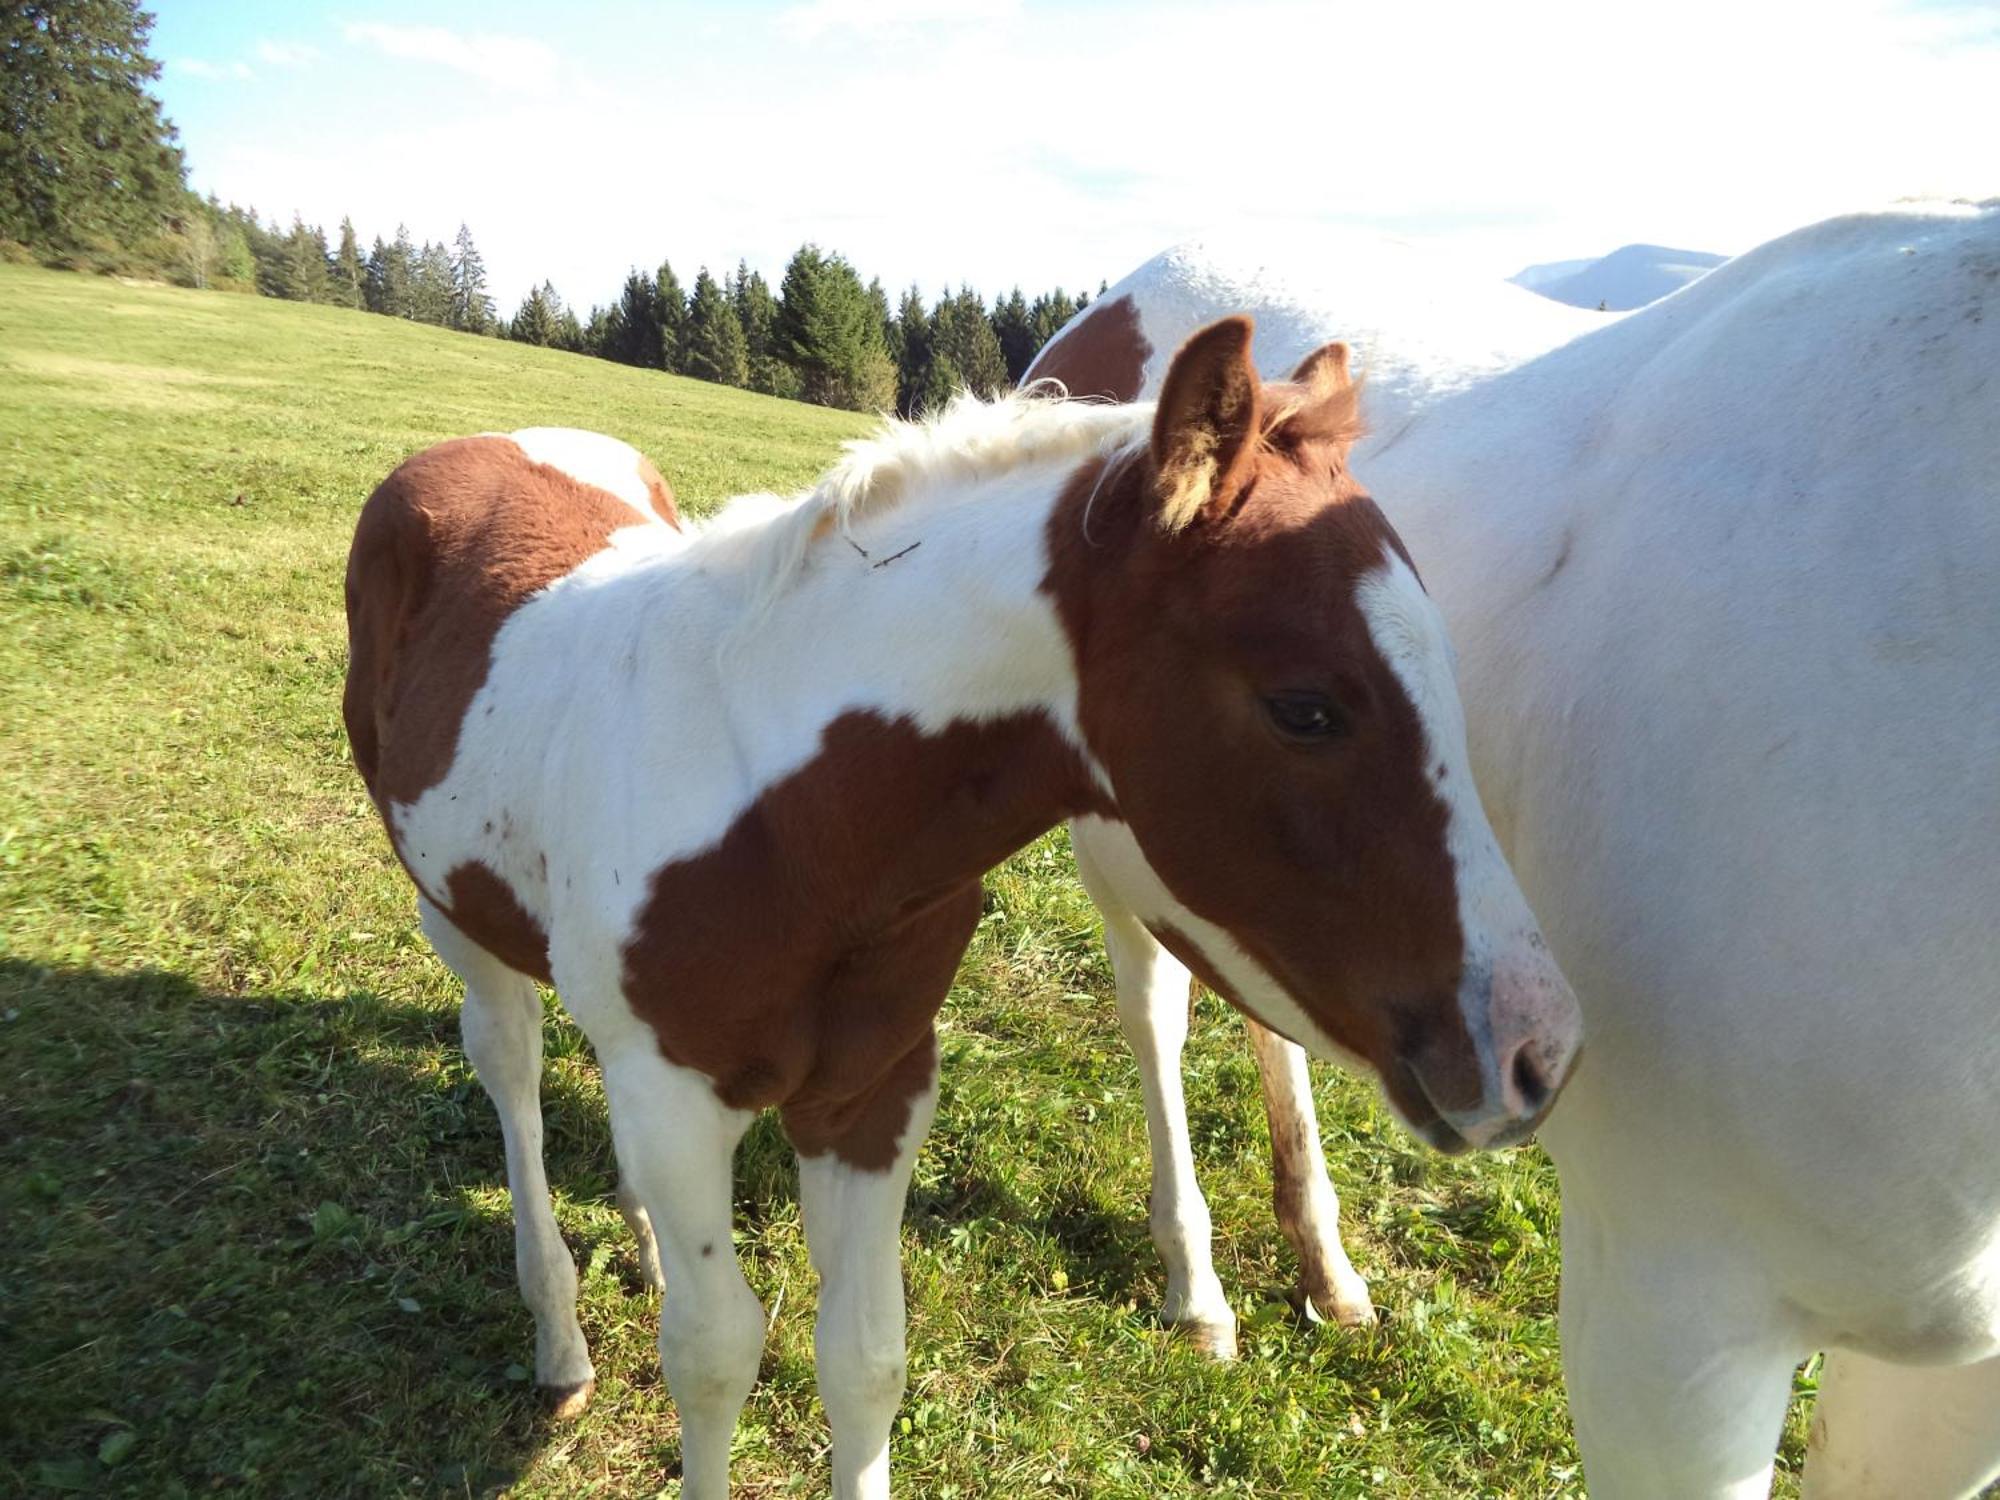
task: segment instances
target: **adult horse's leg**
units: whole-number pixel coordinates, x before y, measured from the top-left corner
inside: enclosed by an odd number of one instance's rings
[[[1566,1182],[1563,1196],[1562,1351],[1571,1412],[1592,1500],[1766,1500],[1795,1365],[1805,1352],[1761,1277],[1716,1246],[1727,1226],[1727,1215],[1665,1212],[1624,1217],[1614,1234]]]
[[[1913,1367],[1888,1364],[1850,1351],[1832,1351],[1824,1363],[1801,1492],[1802,1500],[1946,1500],[1973,1495],[2000,1476],[2000,1357],[1957,1367]]]
[[[1300,1259],[1300,1293],[1317,1313],[1349,1327],[1370,1324],[1377,1320],[1366,1283],[1351,1265],[1339,1236],[1339,1202],[1324,1161],[1305,1054],[1301,1048],[1246,1017],[1245,1023],[1261,1075],[1273,1153],[1274,1204],[1278,1223]]]
[[[740,1411],[754,1382],[765,1331],[763,1308],[743,1277],[732,1244],[732,1153],[755,1114],[723,1105],[709,1076],[670,1063],[660,1054],[651,1032],[635,1025],[627,1036],[593,1035],[602,1064],[622,1179],[645,1207],[654,1231],[667,1289],[661,1309],[659,1344],[662,1367],[681,1422],[682,1494],[686,1500],[727,1500],[730,1444]]]
[[[594,1372],[577,1316],[577,1274],[555,1220],[543,1160],[539,1089],[542,1059],[542,1006],[534,981],[512,970],[467,938],[433,904],[419,897],[421,927],[435,950],[466,986],[460,1025],[464,1049],[499,1116],[514,1216],[517,1281],[536,1323],[535,1377],[560,1419],[576,1416],[586,1407],[594,1387]]]
[[[1181,1057],[1188,1030],[1191,976],[1156,940],[1119,897],[1090,854],[1087,835],[1078,833],[1073,842],[1080,877],[1104,919],[1106,945],[1113,968],[1119,1019],[1140,1071],[1152,1166],[1150,1231],[1167,1270],[1167,1288],[1161,1315],[1164,1323],[1182,1330],[1201,1349],[1220,1358],[1233,1358],[1237,1352],[1236,1319],[1212,1264],[1212,1219],[1195,1177],[1181,1073]]]

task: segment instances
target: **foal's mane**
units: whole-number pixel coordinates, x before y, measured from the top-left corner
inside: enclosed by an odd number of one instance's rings
[[[751,618],[758,616],[799,575],[813,542],[832,533],[847,535],[856,519],[904,505],[942,486],[989,480],[1032,465],[1083,460],[1143,441],[1154,417],[1154,403],[1114,404],[1067,398],[1055,384],[1038,382],[1031,388],[989,400],[964,392],[937,413],[916,422],[886,416],[873,434],[844,443],[844,454],[805,495],[775,511],[753,504],[740,526],[731,524],[735,501],[712,522],[719,541],[733,533],[742,549],[732,560],[750,582]]]

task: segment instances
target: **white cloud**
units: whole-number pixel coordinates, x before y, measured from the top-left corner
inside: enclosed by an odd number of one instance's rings
[[[170,61],[171,68],[188,76],[205,80],[246,80],[255,76],[246,63],[239,61],[217,63],[195,58],[180,58]]]
[[[702,262],[719,271],[743,256],[769,276],[804,239],[841,252],[891,288],[968,280],[986,293],[1115,279],[1171,242],[1218,228],[1265,235],[1347,220],[1446,245],[1494,275],[1639,240],[1730,253],[1826,215],[1919,192],[2000,193],[1990,145],[2000,46],[1887,0],[1684,0],[1670,13],[1558,0],[1522,12],[1480,3],[1339,8],[1264,0],[1224,12],[1151,0],[1064,12],[1062,46],[1051,46],[1046,14],[997,6],[976,27],[951,26],[929,0],[899,0],[902,14],[938,18],[929,31],[857,33],[853,0],[823,0],[813,11],[858,41],[834,68],[819,49],[668,33],[564,42],[573,60],[541,68],[590,67],[590,88],[450,105],[376,129],[359,113],[337,137],[251,133],[191,153],[200,185],[270,212],[332,224],[349,212],[368,236],[407,220],[418,238],[449,238],[461,219],[473,226],[503,307],[544,276],[584,305],[613,296],[627,267],[671,258],[685,285]]]
[[[781,34],[795,41],[808,42],[829,34],[845,31],[870,36],[916,28],[955,27],[1013,17],[1020,12],[1019,0],[808,0],[779,12],[774,23]]]
[[[302,67],[317,60],[321,55],[318,48],[302,43],[265,39],[258,42],[255,51],[260,61],[278,67]]]
[[[347,40],[371,46],[388,56],[403,60],[429,62],[474,76],[500,88],[527,93],[544,93],[553,87],[559,61],[555,52],[544,43],[530,38],[490,33],[458,33],[436,26],[404,26],[382,23],[356,23],[343,28]]]

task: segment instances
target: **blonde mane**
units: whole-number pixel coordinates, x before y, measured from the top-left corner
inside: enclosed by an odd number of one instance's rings
[[[989,400],[965,392],[929,418],[917,421],[885,417],[873,434],[844,443],[844,454],[808,492],[789,502],[762,495],[735,499],[702,528],[701,537],[749,579],[749,618],[756,619],[797,577],[815,541],[836,533],[848,537],[855,520],[908,503],[943,486],[988,480],[1031,465],[1078,461],[1143,441],[1153,421],[1154,403],[1116,405],[1067,397],[1055,382],[1038,382],[1025,390]]]

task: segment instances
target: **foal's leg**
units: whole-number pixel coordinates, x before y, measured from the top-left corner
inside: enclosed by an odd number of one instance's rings
[[[555,1220],[542,1155],[542,1122],[539,1095],[542,1055],[542,1005],[533,981],[509,968],[464,935],[431,902],[419,897],[421,926],[438,955],[465,983],[461,1025],[464,1049],[500,1118],[514,1218],[517,1280],[537,1326],[535,1376],[560,1419],[579,1415],[593,1394],[594,1372],[576,1313],[577,1274]]]
[[[1811,1439],[1801,1493],[1803,1500],[1946,1500],[1974,1495],[2000,1475],[2000,1357],[1967,1366],[1931,1368],[1892,1365],[1845,1350],[1827,1353],[1811,1428]]]
[[[1339,1237],[1339,1202],[1325,1166],[1304,1050],[1246,1017],[1245,1023],[1262,1078],[1273,1153],[1274,1202],[1277,1221],[1301,1262],[1300,1289],[1310,1309],[1343,1325],[1360,1326],[1377,1321],[1367,1285],[1352,1266]]]
[[[818,1384],[831,1429],[834,1500],[888,1500],[890,1427],[906,1386],[906,1325],[899,1233],[910,1175],[936,1106],[938,1053],[931,1021],[945,996],[981,912],[980,885],[974,880],[906,921],[884,940],[848,954],[821,997],[828,1023],[820,1063],[831,1076],[872,1078],[876,1081],[849,1099],[795,1099],[782,1110],[786,1129],[800,1152],[800,1204],[812,1260],[822,1282],[815,1343]]]
[[[656,1293],[665,1290],[657,1242],[648,1213],[637,1195],[621,1175],[616,1194],[619,1209],[635,1239],[642,1278],[645,1285]]]
[[[1181,1072],[1181,1057],[1188,1031],[1191,973],[1161,946],[1125,905],[1091,859],[1084,839],[1074,845],[1079,875],[1103,917],[1107,950],[1113,967],[1119,1019],[1140,1071],[1152,1165],[1150,1230],[1168,1274],[1161,1320],[1184,1331],[1198,1348],[1219,1358],[1233,1358],[1237,1352],[1236,1319],[1212,1264],[1212,1220],[1195,1177]]]
[[[886,1500],[890,1493],[888,1447],[891,1425],[906,1385],[906,1318],[899,1235],[908,1186],[921,1142],[933,1118],[938,1090],[935,1041],[928,1039],[901,1072],[916,1092],[908,1101],[906,1120],[884,1166],[850,1164],[834,1150],[799,1161],[800,1203],[812,1260],[822,1284],[815,1345],[818,1386],[832,1431],[833,1496],[838,1500]]]
[[[763,1308],[742,1275],[732,1244],[732,1154],[755,1114],[723,1105],[707,1075],[667,1062],[648,1031],[635,1027],[629,1035],[598,1042],[622,1178],[651,1218],[667,1288],[661,1311],[659,1345],[662,1367],[681,1422],[683,1500],[727,1500],[730,1444],[740,1411],[755,1380],[765,1329]]]

